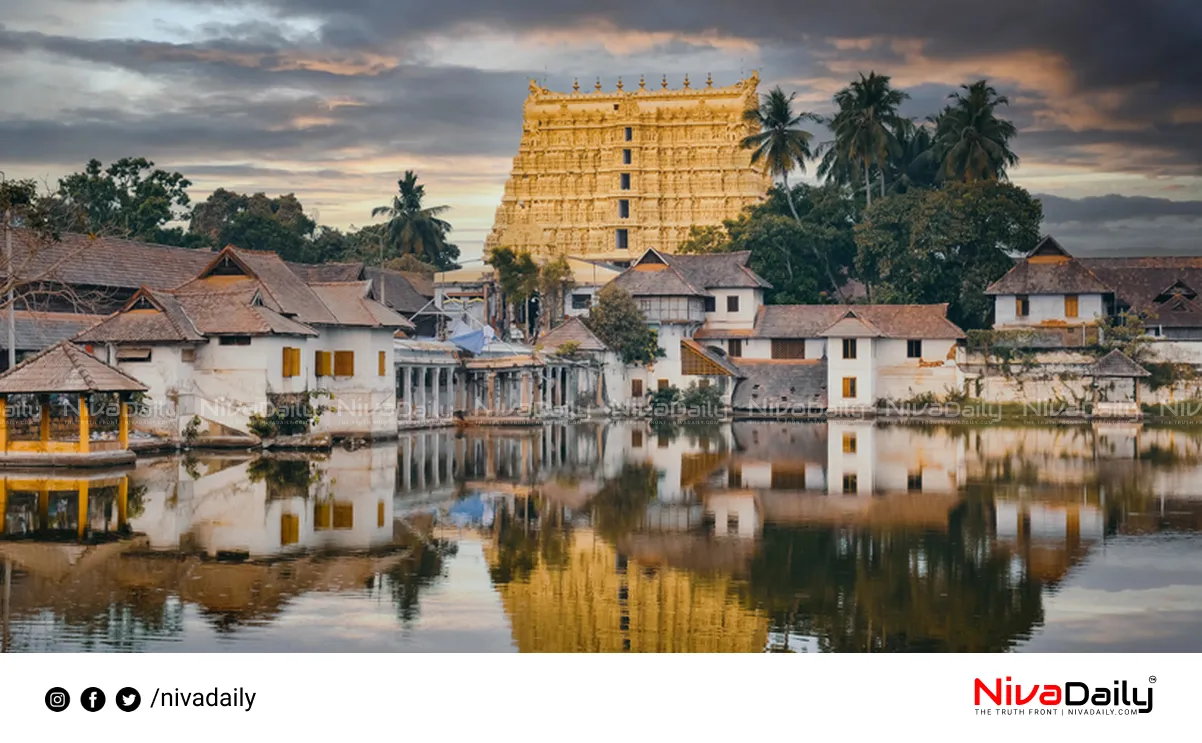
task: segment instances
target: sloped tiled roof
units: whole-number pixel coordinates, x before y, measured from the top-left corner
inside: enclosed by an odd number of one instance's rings
[[[748,268],[747,263],[750,257],[750,250],[737,252],[705,254],[661,254],[668,265],[678,270],[691,284],[705,289],[724,288],[771,288],[771,285]]]
[[[16,345],[17,349],[23,351],[34,351],[44,349],[71,338],[104,319],[102,315],[45,312],[23,310],[14,310]],[[0,332],[0,349],[7,345],[7,335]],[[0,312],[0,318],[5,316]]]
[[[874,332],[861,334],[876,335],[893,338],[939,338],[958,339],[964,337],[964,332],[946,317],[947,304],[916,305],[765,305],[760,308],[755,323],[755,336],[763,338],[799,339],[829,336],[832,327],[851,312],[866,326]]]
[[[0,394],[115,392],[129,392],[146,391],[147,387],[130,376],[92,356],[68,341],[63,341],[25,360],[0,376]]]
[[[196,293],[221,291],[235,277],[221,274],[219,269],[227,265],[235,266],[243,271],[261,287],[264,303],[279,314],[294,318],[301,323],[337,324],[333,316],[312,290],[277,254],[258,251],[253,251],[227,246],[211,260],[198,277],[179,287],[180,292]]]
[[[539,342],[547,351],[554,351],[565,343],[572,342],[579,344],[580,350],[594,352],[607,350],[607,346],[586,326],[580,318],[574,317],[548,332]]]
[[[291,262],[285,264],[306,283],[354,282],[364,278],[365,265],[360,262],[337,262],[314,264],[307,264]]]
[[[318,334],[313,328],[281,314],[266,303],[257,305],[253,302],[256,296],[262,297],[260,283],[254,279],[235,277],[219,277],[234,279],[223,283],[192,282],[173,293],[197,330],[206,335],[237,335],[276,334],[314,336]],[[323,313],[333,319],[328,309],[322,305]],[[314,300],[321,303],[314,293]]]
[[[825,409],[827,405],[827,364],[822,361],[785,361],[740,359],[738,365],[744,378],[738,382],[733,392],[732,408],[745,411],[762,410],[766,411],[801,408]]]
[[[1037,263],[1029,261],[1019,262],[1000,279],[986,289],[986,295],[999,295],[1022,294],[1030,295],[1049,294],[1104,294],[1110,292],[1109,286],[1080,261],[1074,258],[1062,263]]]
[[[375,327],[413,330],[415,326],[408,320],[384,305],[371,298],[372,286],[370,281],[366,280],[352,283],[320,283],[310,284],[311,288],[340,325],[367,327]]]
[[[13,259],[14,273],[23,278],[52,280],[74,285],[134,289],[144,285],[160,289],[173,288],[195,277],[214,257],[213,251],[172,247],[106,237],[93,238],[87,235],[70,233],[62,234],[58,241],[44,241],[28,230],[18,229],[13,231]],[[0,265],[0,275],[7,272]]]
[[[109,316],[76,336],[75,340],[82,343],[165,342],[202,342],[205,338],[195,327],[177,298],[168,292],[160,292],[144,287],[133,296],[122,310]],[[153,305],[154,309],[134,309],[144,301]]]
[[[1179,282],[1189,287],[1195,292],[1202,292],[1202,257],[1179,256],[1157,257],[1143,257],[1115,258],[1079,258],[1079,262],[1091,270],[1124,305],[1140,310],[1149,308],[1158,297]]]
[[[611,282],[612,286],[620,288],[633,296],[688,296],[707,297],[712,295],[702,287],[692,284],[677,270],[665,264],[663,268],[650,269],[642,267],[633,267],[624,272]]]
[[[1091,376],[1098,377],[1109,377],[1140,378],[1150,376],[1150,372],[1135,362],[1116,348],[1104,356],[1091,366],[1090,371]]]
[[[434,297],[432,281],[427,277],[411,272],[403,272],[375,267],[366,267],[364,276],[372,281],[375,295],[385,304],[400,312],[411,314],[418,312],[427,306]],[[425,293],[428,287],[430,293]]]

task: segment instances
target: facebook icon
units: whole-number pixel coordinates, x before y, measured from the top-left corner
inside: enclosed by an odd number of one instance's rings
[[[81,699],[82,706],[88,711],[93,712],[98,711],[104,707],[106,700],[104,692],[96,687],[89,687],[82,692]]]

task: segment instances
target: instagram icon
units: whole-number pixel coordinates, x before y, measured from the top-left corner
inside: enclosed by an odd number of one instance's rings
[[[70,695],[66,690],[60,687],[55,687],[46,692],[45,701],[47,708],[54,712],[60,712],[66,709],[70,703]]]

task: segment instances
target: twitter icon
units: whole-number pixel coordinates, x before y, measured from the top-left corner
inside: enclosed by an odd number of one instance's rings
[[[120,690],[116,697],[116,703],[119,709],[126,712],[131,712],[136,710],[140,705],[141,700],[140,693],[134,687],[125,687]]]

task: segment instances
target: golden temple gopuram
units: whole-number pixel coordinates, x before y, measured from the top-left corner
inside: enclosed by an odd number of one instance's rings
[[[619,77],[616,90],[603,91],[599,79],[593,91],[553,92],[532,81],[525,105],[522,140],[486,245],[486,251],[502,246],[539,255],[568,255],[623,264],[650,248],[674,251],[693,225],[713,225],[737,216],[745,207],[763,199],[771,185],[770,176],[750,164],[750,154],[739,142],[757,129],[743,120],[743,110],[757,105],[758,73],[729,87],[714,87],[711,79],[693,89],[686,75],[682,89],[669,89],[666,76],[658,89],[649,88],[641,78],[636,89],[627,90]]]

